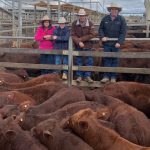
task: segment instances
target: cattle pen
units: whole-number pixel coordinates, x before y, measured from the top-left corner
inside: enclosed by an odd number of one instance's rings
[[[65,16],[68,21],[70,26],[72,21],[74,20],[77,13],[80,8],[84,8],[88,13],[90,18],[94,23],[97,29],[99,25],[99,21],[103,18],[102,17],[106,15],[106,11],[104,7],[105,1],[102,3],[98,0],[94,2],[91,1],[87,2],[75,2],[69,3],[62,1],[58,0],[56,4],[49,1],[40,1],[24,3],[31,7],[32,5],[32,9],[24,9],[25,5],[23,7],[23,1],[18,1],[17,6],[15,1],[13,0],[8,4],[9,6],[7,10],[1,7],[2,14],[1,21],[1,26],[3,30],[0,31],[1,37],[0,35],[0,40],[5,41],[10,40],[17,43],[17,48],[0,48],[1,57],[7,53],[20,54],[35,54],[39,55],[42,54],[67,55],[69,59],[69,65],[50,65],[38,64],[24,63],[4,62],[0,62],[0,67],[13,68],[36,69],[49,69],[64,70],[68,70],[68,81],[65,83],[70,86],[74,85],[79,86],[96,87],[100,87],[103,85],[96,81],[92,84],[83,81],[79,84],[76,83],[74,79],[74,72],[79,70],[82,71],[90,71],[99,73],[106,72],[117,72],[115,73],[150,75],[150,69],[144,66],[139,68],[131,67],[130,68],[126,67],[111,67],[93,66],[89,67],[85,66],[78,66],[74,65],[74,58],[77,56],[93,56],[94,58],[111,57],[116,57],[120,59],[126,58],[135,59],[150,59],[150,52],[146,50],[146,52],[125,52],[113,53],[93,51],[84,51],[80,52],[74,50],[72,40],[70,37],[69,44],[69,50],[65,50],[61,51],[54,50],[51,52],[46,51],[42,52],[36,49],[19,48],[22,41],[27,41],[34,40],[33,35],[39,23],[40,18],[47,13],[51,17],[56,25],[58,20],[60,16]],[[145,5],[146,11],[145,20],[140,17],[135,17],[131,15],[131,17],[126,16],[127,21],[128,25],[128,32],[127,32],[129,36],[136,35],[132,38],[126,38],[126,41],[150,41],[149,35],[150,31],[149,14],[149,6],[148,8],[149,1],[145,1]],[[99,38],[95,38],[90,41],[99,41]],[[7,26],[11,26],[11,28],[3,29],[6,28]],[[14,21],[18,20],[18,24]],[[108,39],[111,41],[116,39]],[[84,5],[87,6],[85,9]]]
[[[0,39],[2,41],[10,40],[17,41],[17,47],[19,47],[21,41],[24,40],[28,41],[34,39],[30,33],[34,34],[39,22],[40,18],[47,13],[52,19],[56,23],[60,16],[65,16],[70,24],[75,18],[76,14],[80,8],[84,8],[88,13],[90,19],[94,22],[95,26],[99,25],[99,21],[106,15],[106,11],[104,6],[105,2],[104,0],[101,2],[97,0],[94,2],[90,1],[86,2],[82,1],[83,2],[73,2],[69,3],[65,1],[58,0],[56,3],[48,1],[50,0],[22,2],[22,0],[18,1],[13,0],[9,2],[4,2],[3,0],[0,2],[6,5],[6,8],[1,7],[1,12],[2,16],[0,20],[1,20],[1,26],[3,30],[0,33],[1,34]],[[144,59],[150,58],[150,52],[129,52],[109,53],[94,51],[88,51],[90,52],[84,51],[80,52],[78,51],[74,51],[72,41],[70,38],[69,45],[69,50],[58,51],[56,50],[49,52],[48,51],[42,52],[37,49],[37,50],[22,48],[0,48],[0,52],[3,54],[7,53],[34,54],[55,54],[68,55],[69,61],[69,65],[52,65],[36,64],[20,63],[4,62],[0,62],[1,67],[15,68],[38,69],[50,69],[67,70],[69,71],[68,80],[67,84],[70,86],[73,85],[99,87],[102,85],[95,81],[92,85],[85,82],[78,84],[73,80],[73,72],[79,70],[83,71],[102,72],[107,72],[143,74],[150,74],[150,69],[143,66],[145,68],[139,68],[117,67],[113,68],[107,67],[94,66],[90,67],[84,66],[75,66],[73,61],[75,56],[83,56],[104,57],[108,57],[129,58],[133,59],[136,58],[140,58]],[[146,10],[145,12],[145,16],[141,17],[135,17],[131,15],[130,17],[126,16],[127,21],[129,30],[128,29],[128,34],[134,34],[138,35],[142,34],[142,38],[126,38],[126,41],[150,41],[149,35],[150,31],[149,12],[149,1],[145,0],[144,2]],[[91,40],[94,41],[99,41],[99,37]],[[4,27],[12,26],[10,28],[5,30]],[[23,8],[27,6],[30,8]],[[108,39],[111,40],[117,40],[115,39]],[[18,21],[18,24],[15,22]]]
[[[73,79],[73,71],[77,71],[78,70],[83,71],[102,72],[110,72],[123,73],[146,74],[150,74],[150,68],[139,68],[111,67],[89,66],[91,67],[85,66],[75,66],[73,62],[73,57],[78,56],[84,56],[103,57],[108,57],[127,58],[143,58],[145,59],[150,58],[150,52],[116,52],[118,53],[112,52],[108,52],[88,51],[84,51],[80,52],[78,51],[74,51],[73,48],[72,40],[70,37],[69,44],[69,50],[61,50],[63,51],[55,50],[50,52],[48,51],[41,52],[40,50],[36,49],[36,50],[25,48],[0,48],[1,53],[10,53],[35,54],[52,54],[57,55],[55,54],[64,55],[68,55],[69,62],[68,65],[50,65],[40,64],[20,63],[4,62],[0,62],[0,67],[16,68],[33,69],[49,69],[64,70],[68,70],[68,80],[67,84],[70,86],[74,85],[79,86],[97,87],[101,87],[102,85],[95,81],[93,84],[91,84],[84,82],[77,84]],[[34,38],[32,37],[10,37],[6,36],[8,37],[0,37],[0,39],[26,39],[31,40]],[[126,41],[132,41],[130,40],[137,41],[149,41],[150,39],[150,38],[126,38]],[[99,38],[98,38],[91,39],[95,41],[99,40]],[[108,39],[111,40],[118,40],[116,39]]]
[[[150,150],[150,0],[128,0],[126,1],[120,0],[106,0],[6,0],[0,0],[0,150]],[[110,52],[105,52],[109,48]],[[59,30],[61,32],[56,34]]]

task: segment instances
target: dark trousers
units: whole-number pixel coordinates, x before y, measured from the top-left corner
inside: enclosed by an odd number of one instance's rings
[[[76,71],[76,76],[79,77],[91,77],[91,72],[89,71],[84,72],[82,71]],[[85,58],[85,65],[88,66],[93,66],[93,57],[91,56],[89,56]],[[77,56],[75,62],[76,60],[76,65],[81,66],[83,66],[84,61],[84,57],[81,56]],[[81,51],[85,51],[85,49],[79,48],[78,48],[75,50]],[[86,50],[88,50],[87,48]]]
[[[54,55],[46,54],[41,54],[40,57],[40,64],[54,64]],[[53,70],[42,69],[41,71],[41,75],[44,74],[54,73],[53,72]]]
[[[118,58],[104,57],[103,60],[103,66],[106,67],[118,67],[119,65],[119,59]],[[104,52],[119,52],[120,50],[121,49],[114,47],[116,46],[104,46]],[[117,77],[117,73],[109,72],[111,73],[107,72],[103,74],[103,77],[112,78],[116,79]]]

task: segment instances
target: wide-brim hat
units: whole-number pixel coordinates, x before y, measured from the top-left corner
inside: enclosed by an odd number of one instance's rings
[[[111,3],[110,6],[107,7],[107,10],[110,12],[112,8],[114,8],[118,10],[119,12],[122,11],[122,6],[121,8],[118,4],[114,3]]]
[[[51,21],[51,20],[48,15],[45,15],[42,19],[41,21],[43,22],[44,21]]]
[[[58,24],[63,24],[67,23],[66,19],[64,17],[60,17],[58,21]]]
[[[76,14],[79,16],[87,16],[87,15],[84,9],[80,9],[78,13]]]

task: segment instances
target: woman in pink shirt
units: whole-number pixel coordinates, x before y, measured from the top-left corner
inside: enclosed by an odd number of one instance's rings
[[[41,49],[43,51],[47,50],[52,51],[54,43],[53,40],[53,33],[55,29],[56,28],[52,26],[50,18],[46,15],[47,16],[44,16],[41,22],[41,26],[39,26],[36,32],[35,36],[35,40],[38,41],[39,45],[39,49]],[[48,54],[41,54],[40,61],[41,64],[54,64],[54,55]],[[42,74],[46,74],[54,72],[51,70],[43,70],[42,68],[41,73]]]

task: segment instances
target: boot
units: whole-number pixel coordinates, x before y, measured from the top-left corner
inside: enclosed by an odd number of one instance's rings
[[[105,83],[109,81],[109,78],[105,77],[101,80],[101,83]]]
[[[112,83],[116,83],[116,79],[115,78],[111,78],[110,82]]]
[[[86,77],[85,80],[86,81],[89,83],[93,83],[94,81],[90,78],[92,77]]]
[[[76,80],[76,82],[80,83],[82,81],[82,77],[78,77]]]
[[[66,73],[63,73],[62,78],[63,80],[67,80],[68,78]]]

